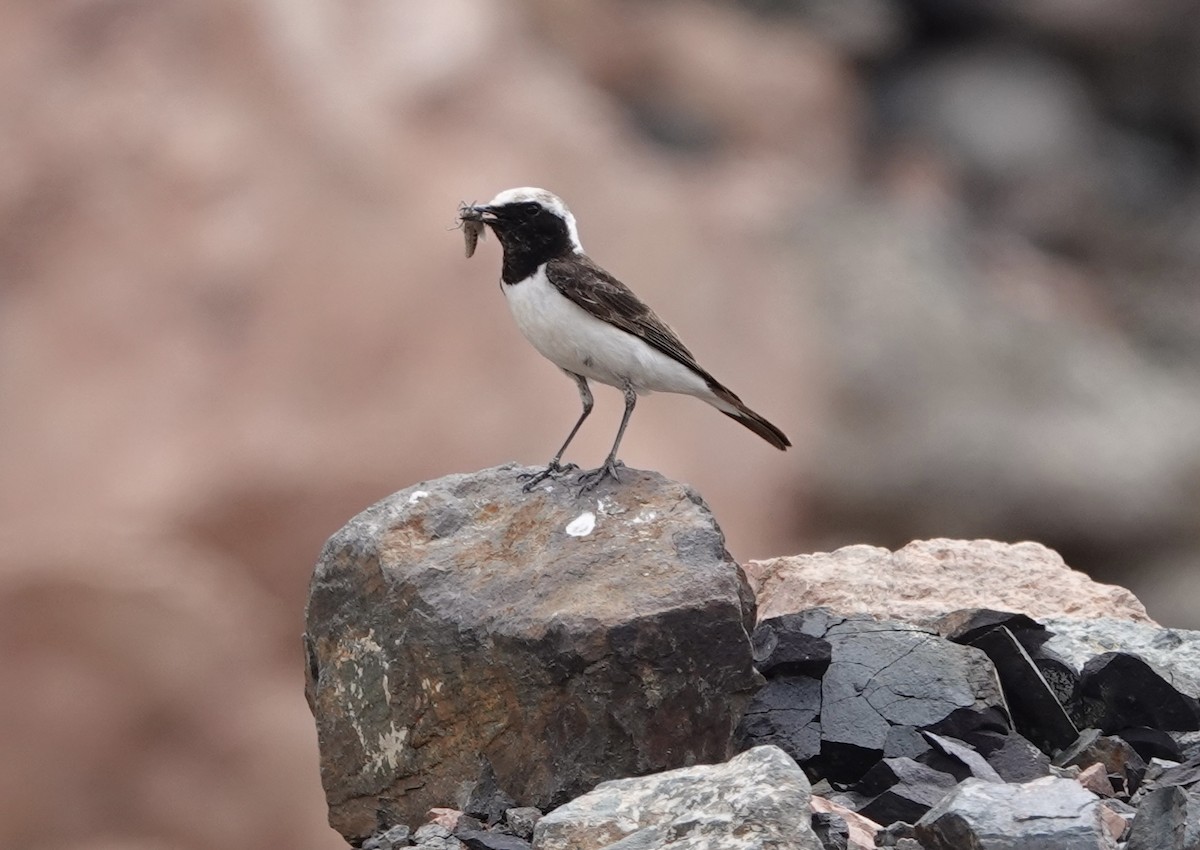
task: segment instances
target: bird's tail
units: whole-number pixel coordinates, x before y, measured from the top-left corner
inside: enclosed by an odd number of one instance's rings
[[[710,399],[710,403],[723,413],[741,424],[781,451],[792,445],[786,435],[777,427],[743,403],[738,396],[715,380],[711,380],[709,387],[716,399]]]

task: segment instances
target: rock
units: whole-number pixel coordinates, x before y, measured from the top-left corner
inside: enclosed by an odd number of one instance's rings
[[[744,568],[758,599],[760,619],[767,619],[823,605],[840,615],[861,614],[924,625],[960,609],[989,608],[1023,612],[1030,617],[1121,618],[1141,623],[1152,623],[1141,603],[1125,588],[1102,584],[1068,567],[1057,553],[1037,543],[1006,544],[990,540],[934,540],[916,541],[895,552],[869,545],[848,546],[831,553],[791,556],[747,563]]]
[[[1152,624],[1111,617],[1102,617],[1089,621],[1061,618],[1048,618],[1042,621],[1053,635],[1041,648],[1058,656],[1077,670],[1081,670],[1094,658],[1110,652],[1118,651],[1139,657],[1182,694],[1192,698],[1200,698],[1200,631],[1164,628]]]
[[[542,817],[542,813],[539,809],[532,807],[517,807],[506,810],[504,816],[505,822],[513,833],[519,837],[531,840],[537,822]]]
[[[460,831],[479,830],[483,826],[479,820],[456,809],[441,807],[436,807],[429,810],[427,814],[428,821],[443,826],[455,835]]]
[[[990,662],[979,650],[954,644],[928,632],[899,623],[883,623],[860,617],[833,623],[823,636],[832,645],[832,661],[822,680],[822,701],[820,713],[821,755],[812,766],[820,774],[842,782],[853,782],[881,757],[895,728],[928,729],[962,738],[961,731],[998,722],[988,710],[1003,710],[1004,702]]]
[[[932,628],[944,637],[957,643],[972,644],[975,639],[1001,626],[1005,628],[1016,637],[1027,651],[1032,651],[1048,640],[1051,634],[1045,627],[1025,614],[1016,613],[985,608],[955,610],[939,618],[931,624]]]
[[[874,850],[875,844],[875,835],[881,828],[879,824],[852,810],[815,794],[811,798],[810,805],[814,813],[826,813],[839,816],[847,825],[848,830],[847,841],[848,850]]]
[[[394,850],[410,846],[410,828],[406,825],[396,825],[364,841],[361,846],[363,850]]]
[[[755,694],[738,727],[735,738],[737,748],[742,751],[755,746],[770,744],[780,747],[799,763],[805,763],[821,753],[821,738],[819,714],[821,707],[821,681],[805,676],[786,676],[771,680]]]
[[[360,514],[328,542],[313,577],[307,611],[308,696],[316,718],[331,825],[349,839],[372,834],[381,807],[410,823],[432,806],[451,801],[472,813],[498,819],[514,802],[548,808],[588,789],[599,780],[727,757],[734,726],[757,683],[746,626],[753,622],[753,602],[709,512],[695,493],[656,474],[623,469],[621,481],[577,500],[574,488],[552,483],[523,494],[513,465],[431,481],[393,495]]]
[[[531,850],[531,842],[523,838],[498,832],[482,830],[465,830],[457,833],[455,837],[463,843],[468,850]]]
[[[984,651],[995,667],[1009,707],[1014,727],[1021,734],[1048,753],[1070,745],[1078,736],[1078,729],[1031,657],[1009,629],[1001,625],[981,632],[966,642]]]
[[[968,734],[966,738],[1005,782],[1024,782],[1049,775],[1051,762],[1049,757],[1018,733],[1001,733],[984,730]]]
[[[1125,850],[1194,850],[1200,846],[1200,796],[1179,786],[1168,786],[1154,789],[1141,800],[1131,826]]]
[[[1200,700],[1187,693],[1140,657],[1124,652],[1111,652],[1091,658],[1080,672],[1081,723],[1112,731],[1129,726],[1149,726],[1156,729],[1186,731],[1200,730]],[[1181,686],[1191,689],[1189,684]]]
[[[819,679],[828,667],[831,659],[831,648],[829,642],[821,637],[828,625],[830,616],[819,608],[809,611],[764,620],[754,630],[752,640],[756,668],[765,676],[773,677],[785,674],[810,676]]]
[[[957,779],[965,779],[968,775],[986,781],[1000,782],[1004,781],[999,774],[984,758],[981,754],[964,742],[926,731],[922,733],[923,737],[935,746],[941,753],[962,765],[967,775],[960,776],[958,771],[952,771]]]
[[[1097,762],[1082,770],[1076,778],[1081,786],[1100,797],[1109,798],[1114,797],[1116,793],[1108,776],[1107,768],[1102,764]]]
[[[490,826],[499,821],[509,809],[515,806],[515,802],[498,786],[493,768],[489,762],[485,762],[482,766],[478,780],[472,786],[464,807],[469,814],[482,820]]]
[[[1100,814],[1107,830],[1114,840],[1121,841],[1126,839],[1133,820],[1136,814],[1136,809],[1127,803],[1116,799],[1107,798],[1101,800]]]
[[[1117,847],[1103,822],[1098,799],[1073,780],[1047,777],[1022,784],[998,784],[968,778],[928,812],[915,825],[917,835],[926,850],[962,850],[969,847],[991,850],[1104,850]]]
[[[1117,731],[1115,735],[1131,745],[1147,764],[1152,759],[1160,759],[1181,762],[1185,760],[1182,749],[1170,733],[1162,730],[1145,727],[1127,727]]]
[[[418,828],[412,835],[413,845],[430,850],[465,850],[465,846],[460,840],[453,836],[450,829],[438,823],[427,823]]]
[[[1136,791],[1146,771],[1146,764],[1133,747],[1118,737],[1101,735],[1097,729],[1088,729],[1083,731],[1078,740],[1055,757],[1054,764],[1061,766],[1072,766],[1087,767],[1098,762],[1103,765],[1117,792],[1126,796]]]
[[[877,823],[888,824],[898,821],[914,823],[959,783],[953,776],[907,758],[885,758],[868,771],[856,785],[856,792],[872,797],[856,811]]]
[[[537,824],[533,845],[536,850],[598,850],[612,846],[669,850],[700,850],[719,846],[723,850],[769,850],[780,846],[795,850],[823,850],[810,825],[810,783],[792,759],[777,747],[765,746],[752,749],[722,764],[691,767],[643,777],[602,782],[594,790],[546,814]]]
[[[812,828],[820,843],[823,850],[849,850],[849,827],[846,821],[841,815],[830,812],[814,812],[811,817]]]

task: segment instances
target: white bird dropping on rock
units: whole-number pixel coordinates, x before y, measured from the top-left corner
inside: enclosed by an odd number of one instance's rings
[[[586,511],[573,520],[566,526],[565,530],[568,535],[576,537],[581,537],[589,535],[595,527],[595,522],[596,518],[594,513],[590,511]]]

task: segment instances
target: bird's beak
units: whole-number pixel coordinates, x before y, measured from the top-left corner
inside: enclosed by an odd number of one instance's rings
[[[473,221],[477,222],[490,223],[496,221],[496,215],[490,206],[486,205],[469,205],[462,208],[460,218],[465,221]]]

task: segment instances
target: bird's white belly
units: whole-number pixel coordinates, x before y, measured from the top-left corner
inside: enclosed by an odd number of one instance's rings
[[[541,266],[532,277],[516,284],[503,284],[502,288],[519,330],[541,354],[562,369],[619,388],[628,383],[638,392],[645,393],[656,391],[688,394],[706,398],[712,395],[704,379],[686,367],[634,336],[596,318],[572,302],[551,285]]]

